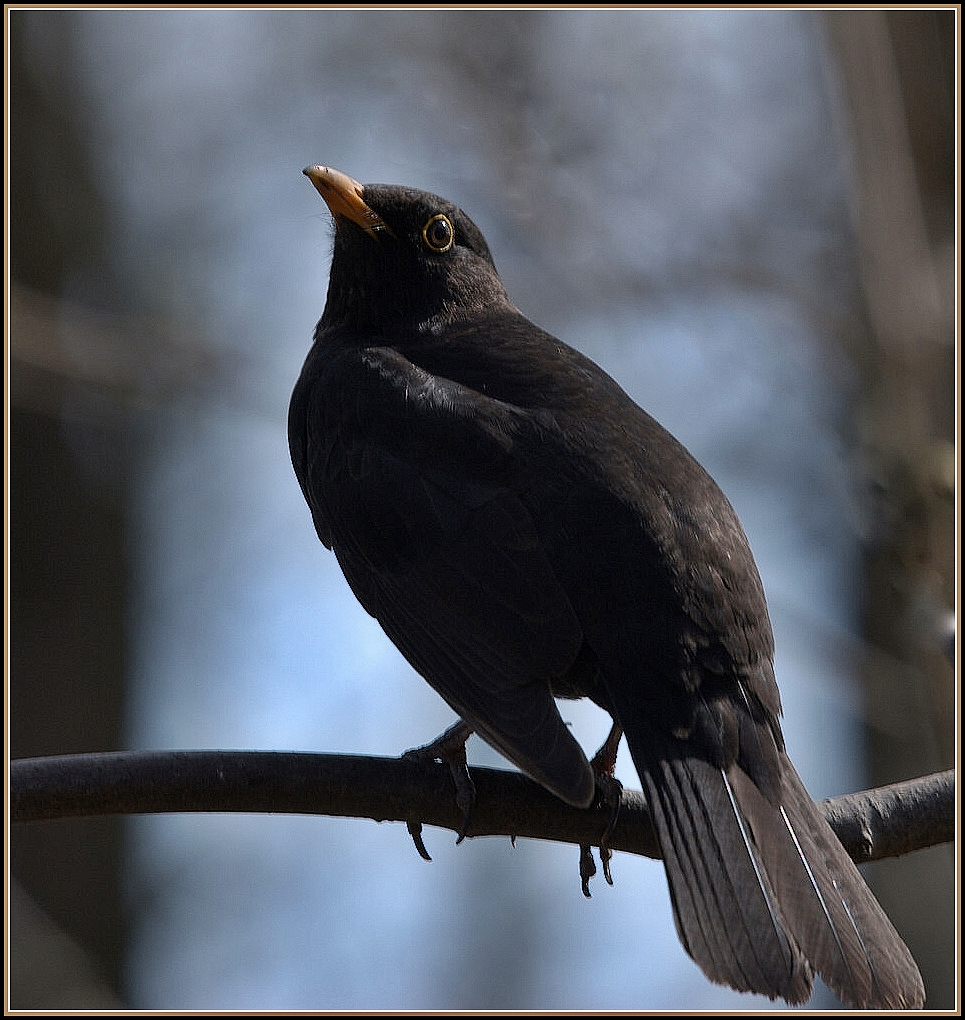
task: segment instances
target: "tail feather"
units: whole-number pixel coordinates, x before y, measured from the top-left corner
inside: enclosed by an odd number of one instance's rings
[[[844,1003],[859,1008],[920,1008],[924,1001],[923,983],[913,958],[804,788],[789,759],[781,752],[781,803],[773,804],[737,765],[724,771],[699,757],[683,755],[651,732],[641,741],[628,731],[629,746],[651,807],[664,858],[677,928],[684,947],[712,981],[801,1005],[811,996],[813,971],[817,971]]]
[[[867,1008],[922,1008],[925,996],[922,979],[913,957],[805,789],[791,762],[784,756],[782,782],[784,792],[782,817],[798,860],[803,862],[809,878],[809,889],[802,883],[797,894],[806,900],[796,932],[804,950],[826,982],[843,1001]],[[781,895],[788,899],[795,890],[790,889]]]
[[[811,996],[812,970],[785,923],[765,871],[751,839],[734,808],[731,793],[720,771],[698,758],[671,758],[656,762],[642,776],[660,838],[678,932],[683,945],[711,980],[743,991],[756,992],[801,1005]]]
[[[658,816],[667,832],[671,858],[665,865],[680,878],[670,888],[678,933],[686,949],[706,971],[718,974],[722,982],[742,989],[750,986],[751,982],[742,972],[738,961],[728,950],[729,937],[723,925],[724,918],[716,888],[707,888],[700,876],[708,867],[703,844],[699,837],[700,823],[688,809],[688,804],[677,788],[672,770],[668,770],[661,784],[649,784],[648,794],[653,794]],[[726,890],[726,881],[720,884]]]

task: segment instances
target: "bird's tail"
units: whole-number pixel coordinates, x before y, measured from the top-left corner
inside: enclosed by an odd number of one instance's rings
[[[921,1008],[925,989],[912,956],[805,789],[791,762],[782,754],[781,804],[773,805],[738,766],[723,770],[700,758],[686,756],[651,731],[642,739],[627,731],[629,746],[653,815],[664,858],[677,929],[684,947],[712,981],[797,1004],[805,1003],[811,995],[813,974],[816,970],[844,1003],[857,1008]]]

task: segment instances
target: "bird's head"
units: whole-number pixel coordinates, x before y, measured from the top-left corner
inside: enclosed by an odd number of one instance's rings
[[[441,331],[446,325],[508,302],[485,238],[469,217],[451,202],[432,194],[406,187],[377,184],[364,185],[329,167],[311,166],[304,171],[328,205],[335,222],[335,240],[327,301],[320,328],[348,326],[376,332],[393,333]]]

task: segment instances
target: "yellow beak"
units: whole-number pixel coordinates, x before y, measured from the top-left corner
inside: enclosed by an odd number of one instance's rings
[[[368,206],[363,199],[363,185],[347,175],[333,168],[317,165],[305,168],[304,173],[308,177],[325,201],[337,223],[340,218],[346,218],[374,237],[379,229],[391,232],[381,217]]]

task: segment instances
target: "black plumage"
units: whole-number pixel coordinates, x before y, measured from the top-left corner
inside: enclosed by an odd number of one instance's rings
[[[686,949],[712,981],[800,1004],[809,999],[814,970],[851,1006],[873,1008],[921,1007],[925,996],[920,975],[909,952],[805,791],[784,750],[766,597],[746,538],[730,502],[690,454],[593,362],[528,321],[509,300],[481,232],[459,208],[437,196],[404,187],[359,184],[338,171],[316,166],[305,170],[334,213],[336,231],[327,302],[290,405],[289,434],[293,464],[322,542],[334,551],[353,592],[410,662],[468,725],[526,773],[571,805],[588,807],[598,785],[591,764],[559,715],[554,698],[590,697],[624,732],[659,834],[678,932]]]

